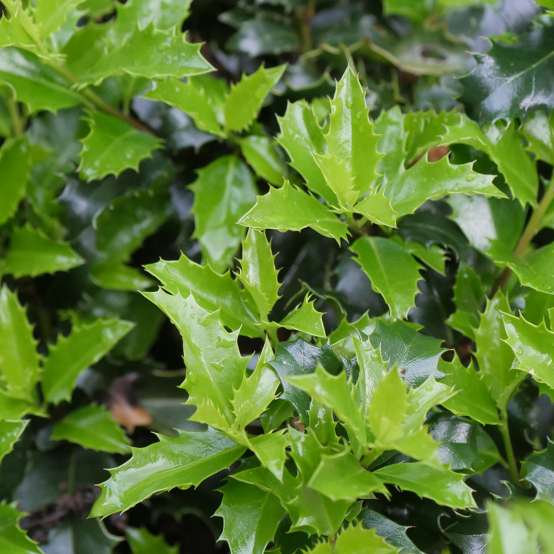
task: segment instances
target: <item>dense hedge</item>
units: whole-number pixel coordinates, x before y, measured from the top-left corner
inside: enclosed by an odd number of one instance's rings
[[[554,422],[554,15],[553,0],[194,0],[1,0],[0,39],[0,551],[8,553],[86,554],[171,552],[253,554],[451,553],[529,554],[554,552],[554,448],[549,441]]]

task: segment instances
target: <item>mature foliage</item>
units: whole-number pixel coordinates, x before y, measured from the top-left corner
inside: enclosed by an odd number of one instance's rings
[[[549,0],[455,0],[409,1],[251,0],[203,2],[199,0],[1,0],[0,31],[0,551],[5,553],[220,552],[239,554],[475,553],[524,554],[552,552],[554,505],[554,245],[554,4]]]

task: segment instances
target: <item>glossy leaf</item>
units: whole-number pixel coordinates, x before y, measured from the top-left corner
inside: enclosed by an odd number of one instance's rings
[[[229,131],[242,131],[249,127],[256,117],[263,104],[264,100],[280,79],[285,69],[285,66],[279,66],[267,69],[261,65],[253,74],[243,76],[239,82],[231,86],[229,93],[225,101],[224,108],[225,128]]]
[[[222,503],[215,514],[223,519],[223,531],[220,538],[228,543],[232,553],[240,554],[263,554],[266,550],[266,546],[272,541],[278,526],[285,513],[278,499],[270,493],[262,492],[256,487],[233,480],[231,480],[222,488],[223,496]]]
[[[160,146],[160,141],[152,135],[139,131],[127,123],[108,115],[98,112],[91,112],[88,116],[88,121],[90,128],[90,132],[82,141],[83,146],[80,157],[79,171],[83,179],[89,181],[103,178],[110,174],[117,175],[127,168],[137,170],[141,160],[150,156],[154,150]]]
[[[56,343],[50,346],[43,368],[42,386],[46,400],[54,404],[69,399],[78,377],[82,371],[98,361],[114,347],[116,343],[132,329],[133,324],[129,322],[115,319],[100,319],[91,323],[77,326],[73,328],[69,335],[59,337]]]
[[[373,529],[366,529],[358,525],[351,525],[342,531],[333,543],[319,543],[312,549],[308,551],[308,554],[357,554],[365,551],[377,554],[396,554],[400,552],[397,548],[389,544]]]
[[[154,551],[159,554],[178,554],[177,546],[170,546],[164,541],[163,537],[151,534],[146,528],[136,528],[128,527],[126,530],[127,539],[131,548],[132,554],[149,554]]]
[[[264,232],[260,232],[253,229],[249,229],[242,245],[241,269],[238,277],[246,290],[250,293],[256,304],[260,318],[266,321],[271,310],[279,298],[279,289],[278,272],[275,267],[274,256],[269,242]]]
[[[28,145],[25,140],[21,139],[14,140],[5,142],[0,150],[0,172],[3,176],[0,188],[0,224],[5,223],[8,219],[14,215],[20,202],[25,195],[30,167],[30,155]]]
[[[364,92],[358,79],[352,68],[348,67],[336,87],[335,95],[332,101],[328,132],[325,136],[326,148],[325,153],[316,155],[316,161],[324,176],[328,186],[335,194],[342,207],[351,207],[363,193],[367,192],[374,183],[377,173],[377,167],[379,156],[377,149],[377,137],[369,120]]]
[[[279,325],[286,328],[306,333],[318,337],[326,337],[326,334],[322,319],[323,314],[315,309],[314,300],[312,300],[307,295],[302,304],[289,313],[284,319],[280,321]]]
[[[0,461],[11,451],[25,429],[28,423],[26,420],[0,420]]]
[[[548,329],[545,324],[534,325],[523,318],[505,314],[503,318],[506,335],[505,341],[511,348],[515,356],[515,367],[529,374],[536,380],[554,389],[554,333]]]
[[[66,271],[83,264],[84,260],[69,244],[52,240],[36,229],[27,226],[15,228],[12,233],[10,246],[0,266],[2,273],[10,274],[17,278],[24,276],[33,276],[60,271]]]
[[[195,217],[195,234],[201,245],[205,263],[209,263],[216,271],[224,271],[229,266],[244,235],[244,229],[236,223],[252,206],[256,199],[256,189],[253,177],[247,166],[236,157],[232,156],[223,156],[198,172],[198,179],[190,186],[195,194],[193,210]]]
[[[271,188],[266,195],[257,197],[256,204],[240,219],[239,224],[256,229],[270,229],[299,231],[305,228],[310,227],[322,235],[339,241],[347,236],[348,231],[346,224],[313,197],[290,184],[286,182],[281,188]]]
[[[532,454],[525,459],[522,465],[522,469],[525,480],[532,484],[536,490],[536,498],[548,501],[552,503],[554,500],[554,449],[553,444],[549,442],[544,450]]]
[[[248,296],[240,288],[237,280],[233,279],[229,273],[219,274],[206,265],[201,266],[183,255],[178,260],[172,261],[162,260],[144,267],[148,272],[160,280],[165,290],[183,296],[193,295],[197,303],[207,311],[214,312],[218,310],[222,322],[234,330],[241,329],[242,334],[253,337],[261,335],[261,331],[256,325],[256,319],[254,315],[255,306]]]
[[[287,175],[287,168],[283,161],[279,152],[271,139],[265,136],[257,135],[250,135],[240,141],[241,151],[246,160],[254,170],[257,175],[271,184],[277,186],[283,182]]]
[[[414,304],[417,291],[417,283],[421,277],[419,272],[421,267],[407,251],[400,245],[388,239],[377,237],[364,237],[356,241],[350,248],[357,256],[356,261],[369,278],[374,289],[381,294],[389,307],[392,317],[396,319],[405,317],[410,309]]]
[[[4,502],[0,504],[0,547],[3,551],[15,554],[43,554],[42,549],[26,535],[19,525],[19,521],[23,515],[12,505]]]
[[[39,378],[39,356],[36,349],[37,344],[33,335],[33,330],[27,318],[26,311],[18,300],[17,295],[5,286],[0,289],[0,374],[2,378],[2,388],[10,396],[23,400],[31,400],[33,396],[33,390]]]
[[[160,436],[160,441],[143,448],[132,448],[133,455],[126,463],[110,471],[111,477],[101,485],[101,493],[91,511],[92,517],[102,517],[112,513],[125,511],[153,494],[175,488],[186,488],[197,485],[211,475],[226,468],[242,455],[243,449],[214,429],[209,431],[189,432],[180,431],[178,435],[173,437]]]
[[[226,331],[215,312],[211,313],[202,308],[191,295],[187,297],[172,295],[161,290],[151,293],[144,293],[145,297],[151,301],[166,314],[178,329],[183,340],[183,357],[187,368],[186,379],[182,386],[189,392],[189,402],[197,407],[193,419],[205,423],[221,428],[231,424],[233,420],[231,400],[236,389],[240,386],[246,369],[247,359],[242,357],[237,346],[237,334]]]
[[[485,54],[476,56],[477,65],[471,74],[464,81],[467,99],[478,106],[478,113],[484,119],[496,119],[502,117],[514,117],[536,108],[552,108],[554,104],[554,94],[548,80],[548,75],[552,72],[553,64],[554,41],[551,24],[547,23],[539,25],[509,44],[498,39],[492,42],[492,48]]]
[[[55,440],[65,440],[93,450],[123,454],[129,451],[129,441],[122,430],[112,417],[108,410],[98,405],[89,405],[72,412],[54,425],[51,438]]]
[[[439,504],[456,509],[466,509],[475,507],[475,502],[472,496],[472,491],[464,482],[464,476],[453,472],[447,469],[441,469],[432,467],[419,462],[412,463],[401,463],[388,465],[375,471],[374,474],[385,482],[415,493],[420,496],[431,499]]]
[[[554,285],[553,281],[554,273],[554,244],[549,244],[527,254],[522,258],[517,258],[510,261],[508,265],[512,269],[519,279],[521,284],[542,292],[549,294],[554,294]]]
[[[41,110],[48,110],[53,111],[78,105],[82,103],[82,98],[77,92],[71,89],[70,83],[56,72],[40,62],[38,58],[31,53],[14,48],[0,48],[0,80],[8,85],[14,92],[17,99],[25,104],[32,114]]]

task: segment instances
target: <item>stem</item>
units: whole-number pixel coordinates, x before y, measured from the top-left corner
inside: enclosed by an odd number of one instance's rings
[[[315,16],[316,0],[309,0],[308,4],[305,9],[300,12],[300,31],[302,44],[302,48],[303,52],[309,51],[312,47],[311,24],[312,18]]]
[[[525,254],[533,238],[541,228],[542,220],[551,203],[554,199],[554,174],[542,198],[537,207],[532,214],[516,247],[513,254],[515,258],[519,258]],[[512,271],[508,266],[502,272],[499,278],[490,292],[490,297],[493,297],[499,289],[505,288],[511,275]]]
[[[520,479],[516,459],[510,434],[507,411],[504,409],[501,413],[501,421],[500,430],[502,437],[507,459],[509,472],[512,478],[515,483],[518,483]]]
[[[24,126],[18,108],[17,103],[14,98],[10,98],[7,103],[12,127],[13,134],[15,137],[19,137],[23,135],[24,130]]]

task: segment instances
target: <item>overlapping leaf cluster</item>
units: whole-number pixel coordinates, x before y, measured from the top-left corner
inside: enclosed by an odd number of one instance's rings
[[[0,22],[0,418],[0,547],[7,552],[112,552],[125,539],[133,553],[210,549],[217,539],[234,554],[475,552],[510,553],[550,552],[552,541],[554,454],[552,444],[554,384],[554,41],[551,1],[475,2],[461,0],[357,2],[298,0],[240,0],[230,9],[198,1],[3,0]],[[174,530],[192,515],[196,522],[183,535]]]

